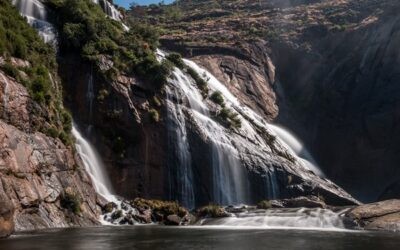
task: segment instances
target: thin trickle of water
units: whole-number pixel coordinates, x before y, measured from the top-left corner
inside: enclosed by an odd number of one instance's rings
[[[1,72],[0,74],[1,76],[4,84],[3,93],[3,119],[7,119],[7,108],[9,100],[8,93],[9,84],[7,79]]]
[[[93,101],[95,97],[94,93],[93,82],[93,69],[91,68],[88,78],[87,93],[86,95],[89,107],[89,121],[93,120],[92,119],[93,107]]]

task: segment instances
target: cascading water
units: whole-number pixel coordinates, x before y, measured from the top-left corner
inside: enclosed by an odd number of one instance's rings
[[[259,228],[272,229],[304,229],[311,230],[315,229],[322,230],[346,230],[343,220],[343,218],[347,208],[337,212],[327,209],[317,208],[295,208],[291,209],[279,209],[257,210],[250,210],[239,213],[232,214],[232,216],[218,219],[203,219],[196,224],[206,226],[221,227],[246,228],[254,228],[261,229]]]
[[[43,3],[38,0],[12,0],[13,5],[15,5],[22,15],[26,17],[28,23],[37,30],[39,34],[43,39],[47,43],[52,43],[56,41],[56,33],[55,29],[52,24],[48,22],[47,15],[47,10]]]
[[[167,87],[167,100],[172,93],[173,88],[175,92],[175,97],[180,92],[187,100],[189,106],[184,106],[184,103],[177,102],[175,105],[169,105],[174,108],[169,108],[169,116],[175,116],[180,113],[180,119],[183,120],[186,118],[182,115],[182,109],[190,110],[194,118],[202,131],[208,138],[211,144],[212,157],[211,161],[212,169],[213,196],[212,200],[220,204],[237,204],[246,202],[248,192],[247,185],[246,173],[241,165],[239,155],[236,149],[231,142],[223,128],[213,120],[211,119],[208,108],[205,104],[202,96],[192,80],[179,69],[175,67],[171,81],[172,88]],[[176,137],[178,145],[187,145],[187,137],[181,135],[182,131],[186,131],[185,122],[180,122],[179,129],[175,129]],[[185,169],[184,172],[191,173],[190,169],[186,165],[189,158],[188,154],[180,152],[178,156],[180,159],[180,164],[179,169]],[[158,50],[159,58],[164,57],[164,53]],[[181,183],[180,186],[187,186],[187,183]],[[185,176],[184,180],[191,180]],[[192,188],[187,188],[192,193]],[[193,182],[191,181],[190,185],[193,186]],[[184,197],[181,202],[185,200]]]
[[[76,140],[75,146],[77,151],[83,162],[86,171],[91,178],[94,187],[97,193],[109,202],[113,202],[115,204],[115,208],[111,212],[107,213],[100,218],[100,222],[105,225],[116,224],[126,224],[120,221],[128,214],[138,214],[137,210],[130,205],[130,204],[114,195],[112,189],[110,181],[106,174],[105,167],[96,151],[92,145],[83,137],[77,128],[75,124],[73,124],[72,133]],[[111,218],[114,211],[121,211],[121,218],[116,220]]]
[[[185,59],[185,63],[195,70],[200,76],[205,75],[208,79],[208,84],[211,89],[215,91],[219,91],[235,110],[240,113],[243,117],[247,119],[261,127],[262,127],[276,135],[280,142],[285,148],[290,150],[293,155],[297,156],[298,160],[302,165],[304,167],[312,171],[316,174],[322,177],[324,176],[323,172],[316,166],[315,161],[307,150],[298,139],[297,139],[289,132],[283,128],[270,124],[266,122],[257,114],[252,110],[247,107],[240,104],[236,97],[218,80],[210,73],[200,67],[192,61]],[[247,132],[256,132],[251,129]]]
[[[170,158],[168,162],[169,168],[169,200],[178,200],[186,207],[191,209],[195,208],[195,200],[193,180],[193,174],[191,166],[191,156],[187,134],[185,118],[181,108],[172,101],[179,98],[179,93],[176,88],[174,91],[167,86],[166,89],[166,97],[168,113],[168,145],[171,147],[174,154],[170,154],[170,157],[177,156],[178,166],[175,166],[175,160]],[[176,181],[173,181],[175,177],[180,179]]]
[[[316,174],[322,177],[324,177],[325,176],[321,169],[316,166],[316,162],[308,151],[300,141],[288,131],[281,127],[274,125],[269,124],[269,126],[279,137],[282,141],[284,141],[287,146],[291,149],[293,154],[297,155],[305,166],[306,166],[312,171]]]
[[[76,144],[75,144],[77,151],[82,159],[86,170],[90,176],[92,180],[94,186],[97,193],[101,195],[105,198],[110,201],[115,201],[116,199],[111,190],[112,190],[110,182],[105,173],[105,168],[98,155],[95,150],[88,141],[86,141],[77,128],[75,124],[73,124],[72,133],[76,140]]]

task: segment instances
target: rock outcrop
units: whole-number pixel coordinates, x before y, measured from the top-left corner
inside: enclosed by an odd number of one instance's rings
[[[400,200],[387,200],[385,201],[368,204],[356,207],[348,212],[347,215],[348,216],[358,223],[359,226],[368,230],[375,230],[396,231],[400,231]]]
[[[14,226],[16,231],[40,229],[54,227],[83,226],[89,226],[98,224],[97,217],[100,213],[97,204],[97,195],[91,184],[91,180],[82,167],[81,161],[72,148],[64,145],[61,140],[50,137],[40,132],[36,132],[32,127],[32,108],[35,104],[24,87],[14,79],[7,76],[4,72],[0,71],[0,97],[1,101],[0,140],[1,148],[0,161],[0,235],[5,235],[10,233]],[[75,206],[80,209],[74,210],[65,205],[66,193],[68,189],[73,189],[75,196]],[[36,117],[40,117],[40,113],[35,113]],[[40,106],[35,107],[40,110]]]

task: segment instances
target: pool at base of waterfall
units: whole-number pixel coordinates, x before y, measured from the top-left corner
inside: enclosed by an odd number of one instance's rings
[[[0,249],[7,249],[20,250],[27,249],[31,250],[48,249],[56,250],[67,249],[105,249],[109,250],[116,249],[228,249],[283,249],[287,250],[298,249],[306,250],[310,249],[339,250],[343,249],[362,250],[397,250],[400,244],[400,235],[395,233],[372,232],[366,231],[329,231],[307,230],[279,230],[231,228],[216,228],[204,226],[198,227],[170,227],[154,226],[108,227],[57,229],[19,233],[8,239],[0,240]]]

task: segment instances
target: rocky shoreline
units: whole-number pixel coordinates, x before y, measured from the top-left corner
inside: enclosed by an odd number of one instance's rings
[[[400,231],[400,200],[391,200],[363,205],[340,207],[327,205],[321,198],[314,196],[298,197],[290,199],[263,201],[256,205],[252,206],[245,205],[241,206],[226,206],[210,205],[189,211],[175,202],[152,200],[147,200],[138,198],[132,201],[122,201],[118,204],[112,202],[104,205],[102,218],[110,224],[119,225],[128,225],[151,224],[180,226],[197,225],[201,225],[199,222],[205,219],[215,219],[227,217],[239,217],[244,213],[256,213],[261,214],[267,211],[287,210],[294,209],[321,209],[338,213],[341,219],[345,229],[358,230],[363,230]]]

